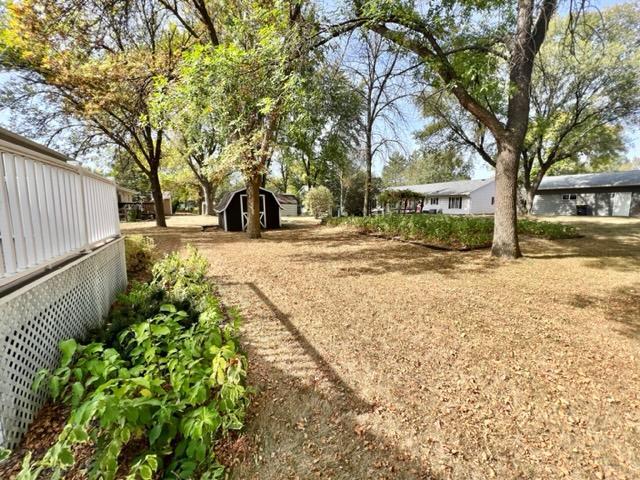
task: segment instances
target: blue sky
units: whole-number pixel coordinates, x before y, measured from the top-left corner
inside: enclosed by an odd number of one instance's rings
[[[420,113],[411,102],[405,102],[402,106],[404,121],[397,124],[397,130],[400,135],[399,141],[404,145],[405,150],[410,151],[414,149],[416,145],[413,135],[415,131],[419,130],[425,125],[425,121],[421,117]],[[628,149],[627,154],[629,158],[633,158],[640,157],[640,129],[637,128],[633,129],[629,129],[626,134],[626,141]],[[493,175],[492,168],[488,166],[485,162],[479,159],[474,159],[474,167],[473,178],[485,178]],[[625,3],[624,1],[614,0],[594,0],[589,4],[593,7],[602,9],[615,4]],[[0,125],[8,129],[12,128],[10,117],[10,112],[4,110],[0,112]],[[374,173],[379,175],[381,172],[386,159],[384,155],[380,155],[375,161],[374,166]],[[327,12],[331,10],[337,5],[343,2],[333,0],[324,0],[323,5]],[[0,84],[6,81],[8,75],[5,73],[0,74]],[[561,8],[561,13],[565,13],[568,3],[566,0]]]

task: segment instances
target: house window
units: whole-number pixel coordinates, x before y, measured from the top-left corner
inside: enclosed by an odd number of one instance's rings
[[[491,199],[491,205],[494,205],[495,201],[495,197],[492,196]]]
[[[433,205],[438,205],[439,201],[439,198],[435,197],[431,197],[430,200],[430,204]]]
[[[462,197],[449,197],[449,209],[461,209],[462,207]]]
[[[562,196],[562,200],[576,200],[577,196],[576,194],[563,194]]]

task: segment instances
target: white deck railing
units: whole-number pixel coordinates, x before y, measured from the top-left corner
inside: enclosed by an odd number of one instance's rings
[[[46,147],[34,148],[14,143],[9,139],[0,138],[0,288],[22,277],[45,269],[92,248],[120,234],[115,182],[77,166],[72,165],[46,154]]]

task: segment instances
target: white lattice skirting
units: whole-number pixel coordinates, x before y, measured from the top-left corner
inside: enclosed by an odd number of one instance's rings
[[[63,339],[84,337],[88,330],[100,326],[117,294],[125,289],[127,281],[123,239],[120,238],[44,276],[0,299],[0,445],[9,448],[15,448],[38,410],[46,400],[45,392],[35,393],[31,388],[35,373],[40,369],[55,367],[60,359],[58,344]]]

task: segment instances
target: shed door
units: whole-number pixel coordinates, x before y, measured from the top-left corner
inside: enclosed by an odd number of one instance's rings
[[[248,219],[248,198],[246,194],[241,194],[241,206],[242,230],[246,230]],[[260,203],[259,201],[260,209],[260,223],[263,228],[266,228],[266,200],[264,194],[260,194]]]

